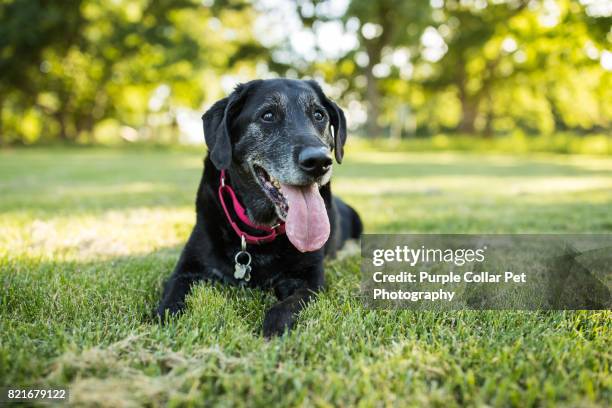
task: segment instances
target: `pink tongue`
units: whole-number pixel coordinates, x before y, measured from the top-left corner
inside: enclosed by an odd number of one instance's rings
[[[296,248],[302,252],[309,252],[317,250],[323,246],[329,237],[330,231],[329,221],[323,199],[320,194],[316,182],[308,186],[294,186],[281,184],[282,192],[286,199],[289,207],[285,226],[287,237]]]

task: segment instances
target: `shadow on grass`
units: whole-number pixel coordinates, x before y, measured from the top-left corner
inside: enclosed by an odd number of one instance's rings
[[[45,261],[29,259],[3,260],[0,264],[0,309],[3,313],[0,317],[0,363],[0,385],[30,384],[46,372],[49,361],[67,352],[95,347],[103,347],[122,340],[131,335],[145,334],[167,343],[181,344],[186,347],[230,337],[230,332],[262,341],[261,328],[264,312],[274,301],[270,292],[232,287],[206,282],[202,282],[194,287],[187,299],[187,307],[183,313],[170,319],[162,326],[153,313],[161,297],[162,285],[172,272],[183,245],[163,248],[149,254],[137,254],[92,261]]]
[[[128,319],[135,327],[140,324],[156,324],[160,323],[154,312],[161,298],[163,284],[170,276],[183,248],[183,244],[175,246],[162,248],[151,253],[112,257],[103,260],[87,261],[46,261],[18,259],[3,262],[0,266],[0,276],[3,282],[1,295],[2,318],[11,321],[30,324],[53,317],[54,322],[70,327],[73,323],[84,322],[99,324],[110,324]],[[212,282],[202,281],[194,286],[194,291],[201,291],[203,287],[207,287],[230,299],[245,295],[251,299],[262,298],[252,294],[255,292],[268,293],[268,291],[239,288]],[[178,315],[171,318],[169,322],[175,322],[182,317]],[[113,341],[106,338],[97,338],[99,342]],[[247,310],[242,310],[246,314],[250,314]],[[189,314],[189,307],[184,311]]]

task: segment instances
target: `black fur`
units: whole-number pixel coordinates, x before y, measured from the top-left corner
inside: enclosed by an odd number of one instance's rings
[[[312,81],[276,80],[250,82],[239,86],[232,95],[218,102],[203,116],[205,137],[209,149],[196,199],[196,224],[175,268],[174,273],[166,283],[157,313],[161,320],[184,309],[185,298],[194,282],[204,280],[273,290],[279,301],[265,315],[263,332],[266,337],[280,334],[292,327],[299,312],[324,285],[323,259],[325,255],[333,256],[346,240],[359,238],[362,231],[361,219],[353,209],[336,197],[332,197],[329,175],[314,180],[301,173],[295,163],[297,151],[307,146],[327,146],[330,151],[334,148],[337,161],[341,162],[346,138],[346,124],[342,110],[325,96],[317,84]],[[281,235],[272,242],[260,245],[249,245],[247,249],[252,257],[252,278],[248,283],[234,278],[234,256],[240,249],[240,240],[229,224],[220,204],[217,193],[220,182],[220,169],[228,169],[228,181],[248,211],[249,218],[257,223],[271,225],[277,221],[277,214],[274,206],[260,188],[251,170],[254,163],[262,164],[284,182],[295,184],[321,182],[320,191],[326,206],[331,228],[330,237],[324,247],[317,251],[302,253],[291,244],[286,235]],[[260,118],[262,105],[273,111],[278,119],[273,123],[262,122]],[[324,120],[314,120],[312,112],[320,107],[325,110]],[[242,230],[255,235],[261,234],[238,222]],[[329,125],[334,126],[334,138],[329,131]]]

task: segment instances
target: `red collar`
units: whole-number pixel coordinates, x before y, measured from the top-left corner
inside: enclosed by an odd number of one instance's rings
[[[262,244],[272,242],[276,237],[285,233],[285,223],[281,222],[275,227],[268,227],[254,224],[247,216],[245,209],[238,200],[231,186],[225,183],[225,170],[221,170],[220,179],[220,185],[218,191],[219,199],[225,214],[231,226],[239,237],[244,237],[247,244]],[[231,198],[234,211],[240,220],[242,222],[251,228],[267,233],[266,235],[260,236],[254,236],[242,231],[235,221],[232,219],[224,198],[224,192],[227,192]]]

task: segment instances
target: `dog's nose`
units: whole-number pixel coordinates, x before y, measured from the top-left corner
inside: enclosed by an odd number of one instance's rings
[[[332,164],[332,158],[328,148],[324,147],[305,147],[299,154],[298,160],[300,168],[305,172],[311,176],[318,177],[328,171]]]

